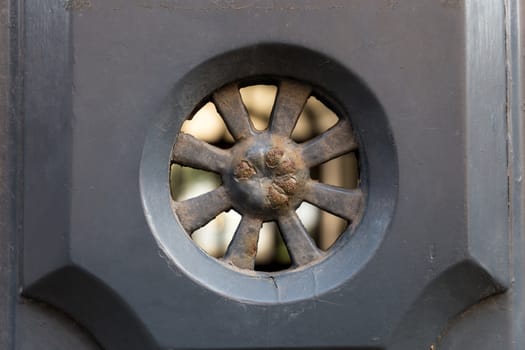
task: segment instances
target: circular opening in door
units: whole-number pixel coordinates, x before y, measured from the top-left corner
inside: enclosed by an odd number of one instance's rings
[[[140,168],[140,187],[145,216],[152,234],[177,276],[190,278],[202,286],[230,298],[258,303],[280,303],[301,300],[322,294],[352,279],[374,255],[388,231],[397,200],[398,170],[394,139],[385,112],[375,95],[356,74],[329,56],[302,47],[280,44],[259,44],[220,54],[203,62],[176,79],[165,103],[152,123],[145,141]]]

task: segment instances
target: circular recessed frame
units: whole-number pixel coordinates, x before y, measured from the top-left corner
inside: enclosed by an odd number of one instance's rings
[[[254,128],[241,98],[239,82],[230,83],[220,88],[211,95],[212,100],[235,140],[235,144],[229,149],[218,148],[183,132],[178,133],[170,160],[177,164],[221,174],[223,184],[215,190],[184,201],[173,201],[173,208],[182,226],[190,234],[210,221],[222,212],[232,209],[241,214],[242,218],[225,255],[222,259],[228,265],[247,270],[254,270],[259,235],[263,222],[273,221],[277,223],[292,261],[292,268],[298,268],[321,259],[330,253],[321,251],[310,236],[295,211],[304,200],[352,223],[350,231],[354,229],[364,206],[364,192],[360,189],[345,189],[320,183],[310,178],[310,169],[344,154],[357,150],[358,143],[348,118],[342,118],[330,129],[306,142],[298,144],[290,138],[308,98],[313,94],[320,95],[308,84],[293,80],[272,78],[279,88],[267,129],[260,132]]]
[[[188,276],[208,288],[228,297],[259,303],[289,302],[313,297],[348,283],[374,255],[385,235],[393,214],[397,195],[397,162],[394,144],[386,117],[378,101],[361,80],[344,67],[325,56],[299,47],[269,44],[229,52],[203,63],[180,79],[147,136],[141,164],[140,183],[145,214],[153,234],[170,261]],[[243,216],[222,261],[209,256],[193,242],[188,234],[207,223],[218,214],[232,208]],[[304,200],[352,223],[328,251],[320,251],[307,233],[295,211]],[[180,131],[182,123],[209,101],[213,102],[236,141],[230,149],[217,148]],[[169,175],[170,162],[215,172],[222,176],[222,185],[215,190],[185,201],[173,201],[170,192]],[[276,221],[293,263],[291,269],[275,272],[253,271],[259,228],[266,221]],[[359,187],[351,190],[325,185],[311,179],[309,169],[347,152],[359,152]],[[339,122],[319,136],[300,144],[293,141],[290,136],[307,99],[311,94],[318,98],[338,115]],[[240,97],[239,88],[250,84],[268,82],[277,85],[278,91],[268,129],[261,131],[255,130]]]

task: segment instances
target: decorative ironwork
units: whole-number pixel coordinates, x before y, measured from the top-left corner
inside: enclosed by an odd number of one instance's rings
[[[322,258],[325,254],[310,237],[296,213],[296,209],[305,201],[351,222],[356,222],[361,212],[364,195],[361,189],[345,189],[320,183],[310,178],[310,169],[325,162],[358,149],[358,144],[348,119],[342,118],[332,127],[320,135],[299,145],[291,139],[292,132],[312,90],[309,85],[289,80],[281,80],[267,130],[259,131],[254,128],[241,98],[238,83],[233,83],[221,88],[213,94],[211,99],[235,140],[234,146],[227,150],[216,147],[183,132],[179,133],[172,151],[171,163],[218,173],[222,175],[222,185],[215,190],[187,200],[173,202],[173,206],[181,224],[189,234],[205,225],[222,212],[234,209],[242,215],[242,219],[222,260],[239,268],[253,270],[260,230],[263,222],[276,221],[288,250],[294,267],[305,265]]]

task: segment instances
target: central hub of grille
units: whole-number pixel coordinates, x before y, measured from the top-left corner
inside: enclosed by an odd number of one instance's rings
[[[242,213],[255,214],[267,220],[276,219],[281,213],[295,209],[300,205],[302,199],[299,195],[303,190],[306,182],[309,178],[309,171],[305,166],[299,150],[296,144],[288,138],[263,133],[236,145],[233,150],[232,171],[226,174],[223,179],[231,194],[234,208]]]

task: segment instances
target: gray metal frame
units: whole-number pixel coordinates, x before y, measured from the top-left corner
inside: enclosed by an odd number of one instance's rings
[[[525,171],[525,116],[523,106],[525,99],[525,78],[523,49],[525,42],[525,27],[523,23],[525,19],[525,7],[521,1],[506,1],[507,17],[506,29],[507,33],[507,67],[508,71],[507,82],[508,112],[509,163],[510,224],[510,231],[512,243],[511,265],[512,281],[513,281],[510,302],[511,343],[518,347],[525,342],[525,332],[523,332],[525,323],[525,186],[523,186],[523,178]]]
[[[0,150],[0,273],[0,348],[12,349],[14,345],[16,296],[18,283],[17,272],[16,248],[19,218],[18,202],[20,197],[19,184],[20,173],[19,166],[20,136],[20,120],[16,118],[20,99],[18,67],[20,63],[18,52],[18,9],[16,1],[1,0],[0,5]]]
[[[467,159],[467,200],[469,204],[467,212],[470,251],[473,257],[479,260],[491,274],[501,279],[501,283],[507,285],[509,277],[508,265],[509,239],[508,220],[508,202],[507,145],[505,141],[507,137],[507,121],[505,117],[507,105],[506,56],[505,11],[504,2],[497,0],[487,1],[466,1],[466,76],[466,95],[465,99],[466,117],[466,146],[465,155]],[[493,213],[498,213],[493,220],[486,220]]]

